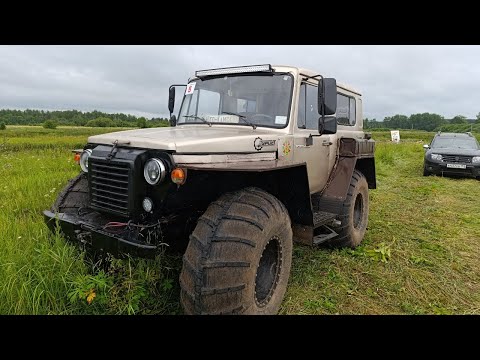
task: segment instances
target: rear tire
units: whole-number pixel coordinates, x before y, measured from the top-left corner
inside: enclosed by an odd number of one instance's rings
[[[346,247],[355,248],[362,242],[368,223],[369,204],[368,191],[368,184],[364,175],[356,169],[352,176],[347,196],[343,204],[338,218],[341,222],[341,226],[335,229],[338,234],[338,236],[330,241],[330,244],[335,247]]]
[[[199,218],[197,226],[191,235],[189,243],[183,259],[183,267],[180,275],[181,295],[181,304],[186,314],[276,314],[280,308],[287,286],[290,271],[292,254],[292,235],[291,222],[286,208],[276,197],[260,189],[248,188],[239,191],[225,194],[211,204],[203,215]]]

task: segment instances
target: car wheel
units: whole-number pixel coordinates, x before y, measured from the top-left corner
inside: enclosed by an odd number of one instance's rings
[[[425,164],[423,170],[423,176],[429,176],[431,175],[431,171],[430,173],[426,168]]]

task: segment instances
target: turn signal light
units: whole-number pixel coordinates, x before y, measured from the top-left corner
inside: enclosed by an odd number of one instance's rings
[[[178,185],[182,185],[185,183],[186,179],[186,173],[184,169],[179,168],[175,168],[171,173],[171,181]]]
[[[78,164],[79,164],[81,155],[80,153],[75,153],[74,157],[74,161]]]

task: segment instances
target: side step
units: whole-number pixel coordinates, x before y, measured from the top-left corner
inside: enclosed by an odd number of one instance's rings
[[[339,220],[335,220],[337,214],[334,213],[318,211],[313,214],[314,225],[314,229],[313,244],[318,245],[325,242],[330,239],[334,238],[338,235],[332,228],[327,226]]]
[[[326,225],[323,225],[322,230],[326,233],[322,233],[318,234],[313,237],[313,244],[315,245],[319,245],[325,242],[330,239],[334,238],[339,234],[335,232],[335,231]],[[319,229],[315,229],[315,233],[317,230]]]
[[[318,211],[313,213],[313,218],[314,228],[318,228],[319,227],[333,222],[338,214],[327,212]]]

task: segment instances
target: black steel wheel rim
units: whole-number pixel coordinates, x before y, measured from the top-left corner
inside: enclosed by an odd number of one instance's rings
[[[267,243],[262,253],[257,270],[255,281],[255,300],[258,306],[262,307],[268,304],[277,287],[280,277],[282,261],[282,248],[278,237],[272,237]]]

